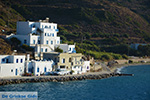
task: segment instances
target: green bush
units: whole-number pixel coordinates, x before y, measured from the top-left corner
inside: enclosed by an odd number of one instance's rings
[[[101,60],[105,61],[106,59],[108,61],[112,59],[112,57],[110,55],[106,54],[105,54],[101,56]]]
[[[118,54],[114,54],[112,55],[114,59],[122,59],[122,56]]]
[[[34,49],[29,46],[25,44],[24,45],[23,43],[22,48],[28,51],[33,51]]]
[[[121,56],[125,59],[128,59],[128,56],[125,54],[124,54]]]
[[[12,40],[10,41],[14,43],[14,44],[18,45],[22,44],[20,43],[22,42],[15,37],[13,37],[9,40]]]
[[[64,51],[58,47],[57,48],[56,47],[54,51],[56,52],[58,52],[62,53]]]

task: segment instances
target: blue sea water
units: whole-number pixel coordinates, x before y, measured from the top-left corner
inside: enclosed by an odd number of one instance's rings
[[[55,82],[35,83],[17,84],[2,86],[0,86],[0,91],[37,91],[39,100],[150,100],[150,65],[137,65],[139,66],[124,67],[121,71],[121,73],[125,73],[134,74],[134,76],[130,76],[114,77],[105,79],[97,80],[90,80],[63,82]]]

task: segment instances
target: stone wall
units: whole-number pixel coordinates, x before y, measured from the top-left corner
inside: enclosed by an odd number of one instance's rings
[[[132,76],[132,74],[124,74],[114,73],[110,73],[108,74],[94,74],[82,75],[78,75],[72,76],[74,75],[66,76],[47,76],[31,77],[24,77],[9,79],[0,79],[0,86],[2,85],[15,84],[24,83],[28,83],[43,82],[57,82],[72,81],[80,80],[93,79],[100,79],[112,77],[117,76]]]

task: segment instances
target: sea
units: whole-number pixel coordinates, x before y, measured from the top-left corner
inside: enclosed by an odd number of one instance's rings
[[[85,80],[79,81],[59,82],[50,82],[36,83],[32,83],[14,84],[10,85],[0,86],[0,92],[16,91],[18,92],[22,91],[27,92],[31,92],[37,91],[38,93],[38,100],[150,100],[150,65],[138,65],[134,66],[122,67],[121,70],[119,68],[120,73],[133,74],[135,75],[133,76],[129,76],[113,77],[105,79],[95,80]]]

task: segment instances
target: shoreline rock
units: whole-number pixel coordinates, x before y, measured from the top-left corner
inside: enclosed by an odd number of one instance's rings
[[[13,79],[0,79],[0,86],[12,84],[28,83],[32,83],[43,82],[58,82],[73,81],[87,80],[92,79],[102,79],[111,77],[126,76],[132,76],[132,74],[126,74],[112,73],[108,73],[106,74],[94,74],[82,75],[78,75],[62,76],[54,76],[56,77],[52,76],[45,76],[39,77],[41,76],[37,77],[28,77],[24,78],[24,77]]]

